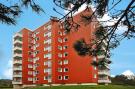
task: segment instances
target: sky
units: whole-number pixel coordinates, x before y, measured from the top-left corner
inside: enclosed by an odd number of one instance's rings
[[[17,25],[7,25],[3,23],[0,22],[0,79],[12,79],[12,55],[13,43],[13,39],[12,39],[14,34],[24,28],[27,28],[33,30],[44,24],[49,21],[51,15],[52,16],[60,17],[57,13],[53,11],[53,7],[54,7],[61,12],[65,12],[61,10],[56,6],[54,5],[53,0],[40,0],[40,2],[38,2],[40,5],[45,11],[45,13],[39,14],[39,15],[35,13],[30,9],[25,9],[21,16],[17,19]],[[110,67],[111,71],[111,75],[115,75],[120,74],[127,70],[130,70],[135,73],[135,39],[127,40],[126,39],[121,42],[120,46],[119,46],[115,49],[111,51],[113,54],[110,59],[112,60],[112,63]],[[122,8],[127,5],[127,2],[123,2],[119,7],[120,8]],[[8,4],[2,0],[0,3],[3,3]],[[12,2],[9,3],[11,4],[15,2],[16,0]],[[126,0],[122,0],[124,1]],[[131,0],[127,0],[129,1]]]

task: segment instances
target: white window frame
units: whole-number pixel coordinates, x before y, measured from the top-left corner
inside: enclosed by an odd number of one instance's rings
[[[63,59],[63,64],[65,64],[65,65],[69,63],[69,60],[65,59],[64,61]]]

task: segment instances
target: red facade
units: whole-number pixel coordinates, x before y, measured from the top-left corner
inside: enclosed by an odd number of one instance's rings
[[[27,85],[34,84],[72,84],[91,83],[98,83],[98,68],[95,67],[91,65],[91,61],[92,62],[94,57],[90,56],[79,56],[75,50],[74,50],[73,46],[76,41],[83,38],[87,41],[85,42],[90,42],[91,37],[92,39],[92,34],[95,28],[95,23],[90,23],[87,25],[80,23],[79,22],[80,26],[78,31],[70,32],[72,33],[66,34],[64,31],[61,27],[59,23],[56,19],[50,19],[52,20],[35,30],[36,31],[31,31],[27,29],[24,29],[19,33],[22,34],[22,64],[19,64],[22,66],[22,70],[19,71],[23,73],[22,74],[20,81],[22,81],[18,84],[23,84]],[[81,13],[75,16],[74,15],[74,20],[78,22],[81,19],[80,15]],[[15,79],[17,77],[13,77],[14,80]],[[15,72],[14,69],[13,72]]]

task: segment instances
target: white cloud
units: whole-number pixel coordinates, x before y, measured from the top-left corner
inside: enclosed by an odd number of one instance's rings
[[[8,69],[4,71],[3,75],[5,79],[12,79],[12,68],[8,68]]]
[[[5,71],[3,73],[3,77],[1,78],[8,79],[12,79],[12,69],[13,71],[12,67],[13,63],[12,60],[9,60],[7,64],[8,66],[7,70],[6,68]]]
[[[74,15],[78,14],[79,13],[86,9],[87,5],[85,4],[84,4],[78,9],[79,10],[75,12]],[[66,15],[69,11],[68,10],[64,10],[64,12]],[[71,9],[73,7],[71,4]],[[69,8],[69,10],[70,10],[70,9]]]
[[[9,60],[8,62],[8,66],[11,67],[13,66],[13,60]]]
[[[100,22],[102,25],[107,26],[105,25],[110,26],[111,26],[115,24],[118,20],[120,18],[114,19],[110,16],[109,17],[109,13],[105,13],[107,14],[103,14],[105,15],[101,18],[97,18]],[[121,34],[127,30],[127,27],[125,26],[119,26],[117,30],[116,31],[117,34]],[[75,12],[74,15],[75,15],[81,12],[86,9],[87,5],[88,4],[84,4],[78,9],[79,10]],[[91,5],[89,6],[94,12],[96,8],[95,9],[94,5]],[[66,14],[70,11],[64,10],[65,14]],[[74,6],[72,4],[70,9],[69,7],[69,10]]]
[[[111,75],[111,77],[115,77],[115,75]]]

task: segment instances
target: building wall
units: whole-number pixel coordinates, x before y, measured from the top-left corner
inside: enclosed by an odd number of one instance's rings
[[[29,59],[31,58],[29,54],[29,52],[31,52],[30,48],[29,47],[30,43],[29,42],[30,37],[29,33],[30,33],[32,32],[26,29],[23,29],[22,32],[23,35],[22,40],[23,44],[22,42],[22,50],[23,48],[22,53],[22,83],[25,84],[32,84],[33,82],[34,81],[29,81],[28,78],[33,78],[33,75],[29,75],[28,72],[29,71],[33,71],[33,70],[32,66],[31,68],[28,68],[28,65],[33,65],[33,62],[30,62]]]
[[[72,30],[69,34],[65,34],[63,29],[61,28],[60,24],[57,19],[52,19],[47,23],[38,28],[34,31],[32,31],[25,29],[22,30],[23,38],[22,43],[23,41],[22,47],[23,51],[22,60],[23,60],[22,65],[22,83],[27,85],[32,84],[71,84],[78,83],[76,84],[87,83],[98,83],[98,69],[91,65],[91,61],[92,62],[94,58],[91,56],[79,56],[73,47],[76,41],[81,39],[85,39],[85,40],[88,44],[94,37],[93,38],[93,33],[95,29],[96,25],[96,22],[87,23],[87,25],[83,24],[81,17],[82,14],[91,14],[87,11],[83,11],[75,16],[74,17],[75,22],[79,22],[80,27],[79,28],[77,31]],[[45,58],[45,54],[51,54],[51,59]],[[46,50],[45,51],[45,47],[49,47],[50,45],[51,49],[50,51]],[[45,69],[49,69],[47,68],[51,68],[50,72],[49,73],[45,72]],[[45,43],[46,40],[49,40],[47,39],[51,39],[51,43]],[[49,37],[44,35],[47,33],[48,33],[51,32],[51,34]],[[51,63],[47,65],[44,63],[48,61],[52,62]],[[64,60],[68,60],[68,64],[64,64]],[[68,72],[64,72],[64,68],[68,68]],[[48,80],[44,79],[48,76],[49,76],[50,80]],[[64,79],[64,76],[68,76],[68,80]],[[66,44],[67,48],[68,49],[65,49],[63,48]],[[61,72],[57,70],[61,68],[62,70],[62,72]],[[32,65],[32,68],[29,68],[28,65]],[[64,56],[64,53],[67,53],[67,56]],[[33,71],[32,74],[29,74],[30,71]],[[65,43],[64,39],[67,38],[67,40]],[[60,40],[61,38],[62,42],[58,41],[59,38]],[[61,80],[57,78],[61,76]],[[59,47],[59,46],[62,47],[62,51]],[[60,53],[62,56],[61,58],[59,55]],[[32,79],[32,81],[28,80],[31,79]],[[62,64],[59,63],[62,62]]]

